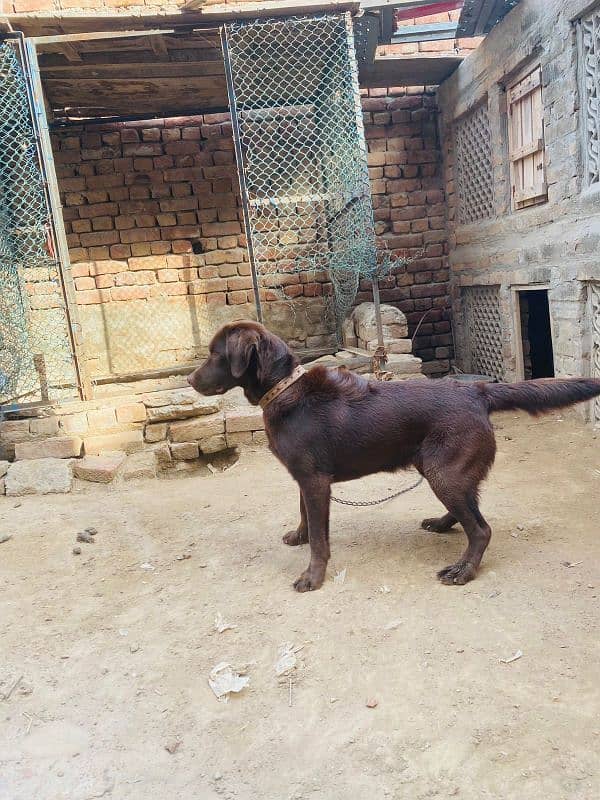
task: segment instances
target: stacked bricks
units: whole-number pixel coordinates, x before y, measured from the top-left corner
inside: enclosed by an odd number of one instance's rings
[[[227,113],[195,117],[71,128],[54,133],[54,148],[78,303],[83,305],[172,295],[203,294],[208,303],[235,305],[254,303],[252,278],[242,223],[231,126]],[[261,299],[268,302],[288,298],[323,296],[326,273],[292,274],[287,263],[280,264],[282,294],[263,288]]]
[[[254,300],[248,255],[242,227],[231,127],[228,115],[203,116],[116,124],[91,125],[55,131],[53,140],[78,305],[97,306],[180,298],[216,308],[231,308],[231,314],[246,317],[252,313]],[[424,359],[427,374],[440,374],[448,371],[451,343],[447,298],[447,278],[444,195],[439,174],[439,148],[436,135],[435,93],[421,88],[362,91],[362,96],[376,224],[380,246],[412,259],[407,269],[382,279],[382,301],[396,305],[406,314],[411,336],[424,313],[428,312],[415,343],[415,354]],[[263,301],[286,301],[321,304],[331,290],[326,273],[298,274],[279,264],[278,287],[260,289]],[[372,299],[369,282],[362,282],[356,303]],[[195,359],[188,344],[183,344],[176,360]],[[305,346],[319,346],[319,337],[306,330]],[[303,308],[297,318],[307,318]]]
[[[407,265],[395,269],[380,281],[381,301],[398,307],[406,316],[411,337],[421,322],[414,344],[414,353],[423,360],[423,372],[432,376],[448,372],[453,354],[450,315],[448,252],[446,232],[446,209],[440,163],[440,147],[437,134],[436,92],[423,87],[363,90],[362,103],[377,235],[379,247],[408,260]],[[356,303],[372,300],[370,281],[362,281]]]
[[[223,411],[220,398],[200,398],[191,388],[161,391],[146,394],[67,404],[55,409],[53,416],[7,420],[0,425],[0,494],[4,493],[4,477],[10,466],[9,462],[69,460],[77,477],[98,482],[110,482],[125,460],[126,454],[154,454],[157,466],[163,469],[173,468],[179,462],[192,462],[241,445],[266,443],[262,411],[241,400],[240,404]]]

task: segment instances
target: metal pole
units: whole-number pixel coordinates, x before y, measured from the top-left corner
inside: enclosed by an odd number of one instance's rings
[[[35,43],[30,40],[21,40],[24,47],[24,67],[28,74],[28,85],[31,97],[33,122],[38,139],[38,150],[41,170],[44,178],[49,209],[51,233],[56,244],[65,306],[65,311],[75,367],[82,399],[87,400],[93,396],[92,386],[84,366],[81,326],[77,318],[74,284],[72,279],[70,258],[62,214],[62,207],[54,163],[52,148],[44,102],[44,96]]]
[[[383,330],[381,312],[379,287],[377,274],[374,274],[372,281],[372,288],[377,332],[378,344],[378,348],[384,348],[384,343]]]
[[[252,276],[258,322],[263,323],[262,308],[259,289],[258,276],[252,231],[251,227],[247,188],[246,184],[240,128],[230,55],[227,33],[227,26],[223,25],[220,31],[229,101],[233,135],[244,223]]]

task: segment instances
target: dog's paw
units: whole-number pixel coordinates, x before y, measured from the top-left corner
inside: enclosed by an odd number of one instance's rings
[[[455,564],[449,566],[439,571],[437,574],[438,579],[445,585],[463,585],[473,580],[476,576],[477,570],[470,562],[464,561],[460,561]]]
[[[282,541],[287,545],[292,546],[296,546],[308,543],[308,533],[300,529],[296,529],[298,530],[289,531],[282,537]]]
[[[324,580],[324,575],[317,575],[309,570],[306,570],[293,584],[295,590],[301,593],[306,592],[318,590],[322,585]]]
[[[428,518],[423,520],[421,524],[421,528],[428,531],[439,533],[443,533],[451,531],[456,523],[448,521],[446,516],[441,518]]]

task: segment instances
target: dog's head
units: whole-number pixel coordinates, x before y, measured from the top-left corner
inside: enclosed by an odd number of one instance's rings
[[[209,346],[209,355],[206,361],[189,375],[188,382],[195,390],[204,395],[222,394],[236,386],[242,386],[250,402],[255,403],[277,382],[290,374],[297,362],[287,346],[280,338],[272,334],[258,322],[237,322],[223,326],[213,338]]]

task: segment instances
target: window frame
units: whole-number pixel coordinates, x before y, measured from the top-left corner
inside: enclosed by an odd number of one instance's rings
[[[510,181],[510,199],[512,211],[520,211],[544,203],[548,201],[548,189],[545,152],[545,126],[541,64],[530,65],[505,86],[508,135],[508,154]],[[516,145],[515,140],[517,109],[520,113],[521,141],[523,140],[523,123],[531,129],[531,136],[526,144]],[[531,171],[532,182],[526,184],[526,169]],[[541,181],[536,181],[538,171],[542,172]],[[518,174],[520,166],[523,174]],[[526,115],[522,116],[525,109]]]

